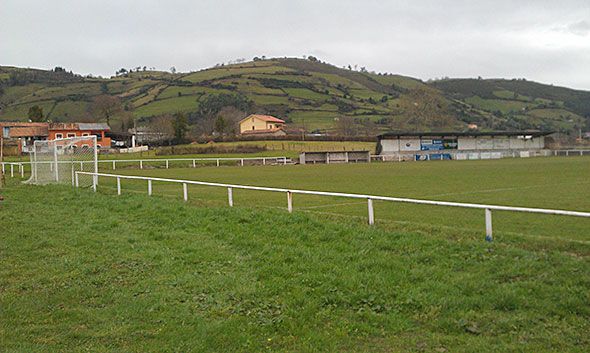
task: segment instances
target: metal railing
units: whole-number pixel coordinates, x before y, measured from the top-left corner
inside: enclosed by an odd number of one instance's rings
[[[288,157],[280,156],[277,157],[246,157],[242,158],[236,157],[212,158],[185,158],[139,159],[119,159],[97,160],[99,164],[104,163],[112,164],[111,165],[112,170],[116,170],[117,164],[121,165],[122,164],[137,163],[139,169],[144,169],[144,164],[151,163],[149,164],[162,163],[167,170],[172,162],[192,162],[192,167],[196,167],[198,162],[214,162],[218,168],[222,163],[231,161],[238,162],[240,166],[244,166],[248,162],[259,161],[262,165],[266,165],[270,163],[286,165],[288,162]],[[56,162],[52,161],[44,161],[32,162],[1,162],[2,171],[5,172],[6,166],[10,166],[12,178],[14,175],[13,167],[17,166],[22,177],[24,177],[24,165],[30,165],[34,163],[54,165]],[[84,171],[84,165],[90,163],[94,163],[94,161],[58,161],[57,163],[65,163],[70,164],[75,163],[80,165],[80,169]]]
[[[1,165],[1,169],[3,174],[7,174],[7,166],[9,166],[10,172],[10,176],[14,178],[15,170],[15,166],[18,167],[18,171],[16,171],[20,174],[21,178],[24,178],[24,163],[28,163],[26,162],[2,162]]]
[[[228,205],[233,208],[233,189],[241,189],[285,193],[287,197],[287,209],[290,214],[293,210],[293,194],[314,195],[361,199],[367,200],[368,214],[368,224],[372,226],[375,222],[373,201],[385,201],[429,205],[456,207],[484,210],[485,217],[486,241],[492,241],[492,211],[507,211],[568,216],[583,217],[590,218],[590,212],[520,207],[453,202],[394,197],[346,193],[277,188],[198,181],[151,177],[121,175],[101,173],[81,172],[76,172],[75,179],[75,186],[78,187],[78,175],[82,174],[93,176],[93,190],[97,192],[98,178],[102,177],[116,178],[117,186],[117,194],[121,196],[121,179],[125,179],[142,180],[147,181],[147,191],[148,195],[152,195],[152,181],[176,183],[182,184],[183,196],[184,201],[188,201],[188,185],[198,185],[227,188],[228,194]]]

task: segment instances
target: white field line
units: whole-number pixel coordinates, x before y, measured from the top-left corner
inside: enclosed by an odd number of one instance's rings
[[[338,206],[357,205],[366,205],[366,202],[364,201],[360,202],[353,202],[343,203],[327,204],[312,206],[307,206],[305,207],[299,206],[298,209],[309,209],[326,208]]]

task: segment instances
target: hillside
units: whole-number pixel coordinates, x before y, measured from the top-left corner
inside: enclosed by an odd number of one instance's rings
[[[58,72],[0,66],[0,120],[26,120],[29,107],[36,105],[41,107],[46,117],[53,121],[70,121],[93,118],[89,112],[94,98],[105,94],[119,97],[126,111],[136,117],[141,124],[160,114],[180,112],[198,114],[200,104],[209,96],[223,94],[235,94],[243,96],[253,103],[246,113],[255,112],[274,114],[286,119],[290,124],[309,131],[320,130],[331,132],[344,130],[342,117],[349,117],[354,131],[364,134],[372,134],[389,129],[464,129],[467,123],[475,122],[485,129],[499,129],[532,128],[571,131],[587,123],[590,112],[590,92],[578,91],[520,80],[486,80],[464,79],[438,81],[427,83],[406,76],[361,72],[337,67],[315,60],[286,58],[264,60],[221,66],[190,73],[171,73],[155,71],[137,71],[107,79],[77,76],[62,70]],[[114,128],[120,125],[115,116]],[[198,124],[198,116],[192,122]]]

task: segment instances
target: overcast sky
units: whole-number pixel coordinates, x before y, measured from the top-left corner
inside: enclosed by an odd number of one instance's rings
[[[180,71],[193,71],[231,60],[264,55],[272,57],[312,55],[338,66],[356,64],[375,71],[396,73],[427,79],[447,76],[451,77],[520,78],[590,90],[590,0],[518,0],[469,1],[457,0],[420,1],[276,0],[168,0],[164,1],[88,0],[0,0],[0,65],[42,68],[61,66],[78,73],[111,76],[120,67],[146,66],[166,70],[174,66]]]

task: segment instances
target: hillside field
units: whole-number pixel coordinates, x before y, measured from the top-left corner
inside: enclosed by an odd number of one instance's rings
[[[65,186],[26,186],[9,179],[9,185],[0,192],[6,198],[0,205],[0,254],[3,264],[0,270],[0,351],[270,351],[284,352],[349,351],[381,352],[386,351],[486,352],[505,351],[587,351],[590,347],[590,305],[589,220],[548,216],[514,216],[504,212],[495,214],[496,241],[483,242],[483,214],[376,204],[378,226],[366,226],[366,205],[347,205],[350,200],[294,197],[295,213],[285,212],[285,196],[234,191],[236,208],[225,207],[225,189],[189,188],[190,203],[182,203],[180,187],[154,184],[154,197],[145,196],[144,186],[123,181],[123,196],[113,195],[112,184],[101,178],[99,192]],[[590,211],[588,183],[589,158],[576,157],[521,160],[298,166],[238,167],[127,171],[120,172],[239,183],[504,204]]]
[[[310,131],[337,132],[338,122],[343,117],[353,118],[358,135],[373,134],[392,129],[421,129],[464,130],[468,123],[476,123],[483,129],[509,130],[514,129],[537,129],[571,132],[589,124],[590,108],[590,92],[576,90],[517,79],[451,79],[429,82],[397,74],[349,70],[318,61],[290,58],[275,58],[214,67],[194,72],[172,74],[160,71],[136,71],[109,78],[83,77],[63,72],[0,66],[0,120],[26,120],[28,109],[36,104],[42,108],[45,118],[54,121],[79,121],[83,119],[97,120],[101,117],[92,116],[91,107],[97,96],[106,95],[118,97],[125,109],[136,118],[140,126],[147,123],[155,116],[180,112],[193,115],[195,124],[200,120],[194,115],[209,96],[228,94],[239,95],[254,103],[249,112],[271,114],[287,120],[289,125]],[[415,117],[416,112],[408,111],[408,104],[433,105],[433,99],[438,107],[447,106],[444,110],[429,112],[433,121],[445,116],[451,117],[439,126],[430,121],[414,126],[406,120]],[[113,129],[119,129],[121,122],[116,115],[111,122]],[[373,123],[367,132],[368,121]]]

